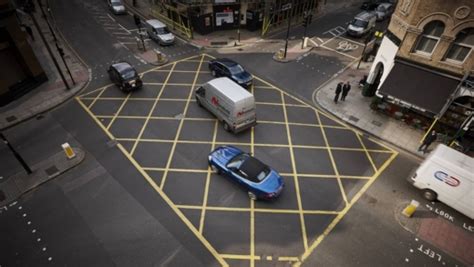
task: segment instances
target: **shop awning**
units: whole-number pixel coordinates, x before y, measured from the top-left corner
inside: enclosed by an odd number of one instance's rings
[[[402,101],[419,109],[428,111],[434,114],[439,114],[449,97],[456,89],[460,81],[458,78],[441,73],[398,60],[396,60],[394,66],[377,93]]]

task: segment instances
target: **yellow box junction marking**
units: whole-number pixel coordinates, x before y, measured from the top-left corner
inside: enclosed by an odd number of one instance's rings
[[[183,114],[186,114],[190,102],[196,102],[192,98],[194,88],[200,85],[196,82],[200,73],[210,73],[201,69],[204,59],[213,57],[202,53],[200,56],[193,56],[145,71],[140,75],[156,72],[164,72],[168,74],[164,83],[143,83],[146,85],[161,86],[161,90],[156,98],[133,98],[133,101],[154,101],[153,107],[147,116],[125,116],[119,114],[128,100],[132,99],[130,94],[124,97],[102,97],[103,93],[113,85],[109,85],[102,87],[75,98],[85,110],[111,139],[116,139],[109,131],[116,119],[140,119],[145,121],[137,138],[117,138],[116,141],[126,141],[135,143],[129,153],[119,142],[118,147],[137,169],[154,189],[168,204],[219,262],[223,266],[228,266],[224,259],[241,260],[248,260],[251,267],[255,266],[255,261],[269,261],[276,260],[293,264],[298,266],[305,261],[375,180],[398,154],[389,147],[374,140],[368,139],[386,149],[367,149],[358,131],[350,128],[333,115],[320,111],[258,77],[254,77],[255,81],[260,81],[263,85],[254,85],[250,88],[252,93],[256,90],[275,90],[279,92],[281,97],[281,103],[265,102],[256,102],[257,105],[282,106],[284,115],[284,121],[259,121],[259,125],[263,123],[285,125],[287,133],[288,144],[254,143],[254,127],[251,131],[250,142],[216,142],[217,131],[219,123],[215,118],[179,118],[180,122],[174,140],[146,139],[141,137],[147,125],[150,120],[176,120],[178,118],[151,116],[159,100],[167,101],[186,102]],[[294,180],[298,209],[274,209],[256,208],[253,200],[247,208],[221,207],[209,206],[207,202],[212,172],[210,168],[204,169],[182,169],[170,167],[176,146],[181,143],[198,144],[210,144],[212,149],[219,145],[225,144],[250,146],[250,152],[254,154],[254,147],[283,147],[289,150],[293,173],[279,173],[283,176],[292,177]],[[283,255],[262,257],[255,254],[255,213],[299,214],[304,250],[299,257]],[[250,248],[249,255],[241,255],[217,252],[202,234],[205,224],[206,211],[221,211],[242,212],[250,214]],[[341,211],[330,210],[303,210],[298,177],[336,179],[342,195],[345,205]],[[206,178],[202,205],[177,205],[163,192],[168,172],[206,173]],[[308,173],[298,173],[296,169],[296,162],[293,152],[293,148],[310,148],[327,150],[335,175]],[[347,176],[341,177],[332,154],[335,150],[364,152],[367,157],[374,172],[373,176]],[[172,147],[165,168],[140,166],[132,156],[139,142],[146,142],[171,143]],[[184,121],[214,121],[214,128],[212,141],[178,140]],[[314,127],[320,127],[325,144],[325,146],[293,145],[291,139],[291,125]],[[304,220],[306,214],[334,215],[335,217],[318,238],[309,245]],[[362,148],[331,147],[326,136],[325,129],[332,129],[350,130],[357,136]],[[288,122],[287,107],[312,108],[316,114],[318,120],[314,124]],[[99,101],[123,101],[116,113],[112,115],[94,115],[90,109]],[[166,86],[189,86],[191,89],[187,99],[180,99],[160,98]],[[361,189],[357,192],[352,201],[348,201],[341,179],[355,179],[367,181]],[[173,72],[180,73],[195,73],[193,83],[168,83],[170,77]],[[181,211],[185,209],[200,210],[201,214],[198,229],[184,215]],[[383,153],[391,156],[378,169],[369,153]],[[199,62],[197,71],[180,70],[175,69],[179,62]],[[146,171],[162,171],[163,175],[160,185],[156,184]],[[338,124],[339,125],[321,125],[320,113]],[[112,119],[105,127],[98,119]],[[286,103],[285,97],[289,97],[297,103]],[[82,100],[92,101],[87,107]]]

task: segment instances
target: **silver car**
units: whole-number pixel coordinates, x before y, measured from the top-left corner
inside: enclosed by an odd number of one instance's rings
[[[124,5],[121,0],[109,0],[108,2],[110,10],[116,15],[123,14],[127,13]]]
[[[384,20],[389,17],[393,13],[394,9],[394,5],[390,3],[383,3],[378,5],[375,11],[376,12],[377,20],[377,21],[381,21]]]

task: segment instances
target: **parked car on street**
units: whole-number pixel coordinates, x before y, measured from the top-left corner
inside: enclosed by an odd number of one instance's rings
[[[164,23],[160,21],[155,19],[152,19],[150,20],[145,21],[145,26],[147,33],[150,38],[156,42],[161,45],[170,45],[174,44],[175,40],[175,36],[172,34]]]
[[[284,181],[277,171],[271,168],[249,154],[233,146],[221,146],[212,151],[208,157],[209,166],[218,173],[228,177],[242,186],[248,193],[249,198],[253,200],[263,199],[264,200],[269,200],[277,198],[281,193],[284,187]]]
[[[129,63],[125,62],[120,62],[111,65],[108,69],[108,74],[111,81],[116,85],[123,91],[127,92],[141,88],[143,83],[141,79],[136,71]]]
[[[110,9],[115,15],[124,14],[126,13],[126,10],[124,5],[122,2],[122,0],[108,0],[108,4]]]
[[[390,3],[381,3],[375,10],[377,18],[377,21],[381,21],[386,19],[390,17],[394,10],[394,5]]]
[[[375,26],[377,17],[375,13],[373,12],[369,12],[365,11],[356,15],[352,21],[349,24],[347,28],[346,33],[350,36],[357,37],[361,37],[366,34],[370,32]]]
[[[209,61],[209,69],[214,77],[220,77],[224,76],[231,79],[241,86],[248,89],[252,84],[253,78],[251,74],[244,69],[241,65],[234,61],[230,59],[224,58],[220,58],[218,59],[214,59]]]

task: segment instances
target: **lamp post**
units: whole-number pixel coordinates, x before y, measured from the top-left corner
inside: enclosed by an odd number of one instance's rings
[[[289,35],[291,24],[291,15],[292,3],[288,3],[284,5],[281,10],[283,11],[288,10],[288,25],[287,29],[285,45],[284,54],[283,58],[286,58],[287,52],[288,43]]]
[[[32,172],[31,168],[30,168],[24,160],[16,151],[3,134],[4,133],[0,133],[0,139],[2,139],[4,143],[11,151],[15,157],[20,163],[27,173],[27,174],[31,174]]]

